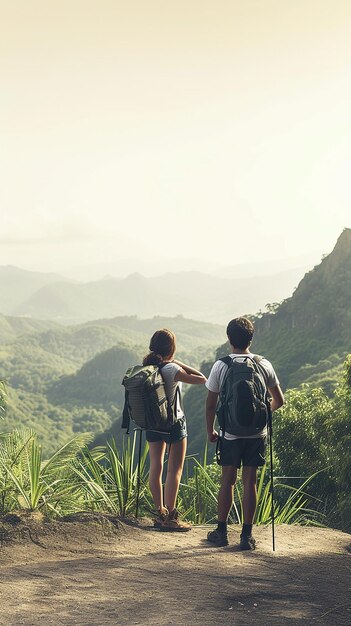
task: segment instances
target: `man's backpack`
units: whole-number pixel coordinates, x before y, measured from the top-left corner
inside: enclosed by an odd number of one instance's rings
[[[170,403],[166,395],[164,380],[161,373],[162,366],[152,365],[135,366],[128,369],[123,379],[122,383],[125,388],[125,404],[123,413],[122,428],[129,428],[129,421],[131,418],[138,428],[143,429],[154,430],[168,433],[177,419],[177,396],[181,394],[177,385],[173,402]]]
[[[241,437],[247,437],[258,434],[266,426],[268,418],[268,408],[267,387],[263,374],[258,365],[263,357],[257,355],[253,357],[244,355],[233,359],[229,356],[221,359],[228,367],[220,392],[216,411],[219,424],[222,431]]]

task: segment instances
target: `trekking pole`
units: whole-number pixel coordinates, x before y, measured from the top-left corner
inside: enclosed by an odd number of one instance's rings
[[[270,402],[268,402],[268,423],[269,431],[270,453],[270,482],[271,504],[271,512],[272,534],[272,541],[273,551],[275,551],[275,525],[274,502],[274,489],[273,466],[273,452],[272,429],[272,413],[271,409]]]
[[[139,451],[138,458],[137,479],[137,485],[136,504],[136,508],[135,515],[136,519],[138,518],[139,506],[140,483],[140,475],[141,459],[142,439],[142,430],[140,429],[136,429],[139,430],[140,435],[139,436]]]

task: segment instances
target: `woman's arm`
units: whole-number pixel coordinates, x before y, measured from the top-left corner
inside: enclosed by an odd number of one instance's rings
[[[193,374],[203,376],[203,375],[200,371],[175,359],[172,362],[176,364],[182,368],[187,374]]]
[[[173,360],[174,363],[182,368],[176,373],[174,380],[178,382],[178,381],[183,382],[189,384],[204,384],[207,380],[205,376],[199,371],[191,367],[180,362],[181,361]]]

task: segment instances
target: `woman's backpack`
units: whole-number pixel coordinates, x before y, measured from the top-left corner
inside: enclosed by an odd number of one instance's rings
[[[155,430],[168,433],[177,420],[177,396],[181,394],[177,385],[173,402],[169,403],[166,393],[164,380],[161,372],[162,366],[153,365],[139,366],[128,368],[122,382],[125,388],[125,403],[123,413],[122,428],[129,428],[129,420],[131,419],[139,429]]]

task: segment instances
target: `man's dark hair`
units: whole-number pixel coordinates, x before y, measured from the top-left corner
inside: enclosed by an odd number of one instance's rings
[[[246,349],[249,345],[252,339],[254,332],[254,327],[250,320],[244,317],[240,317],[234,319],[230,321],[227,327],[227,335],[231,345],[240,349]]]

